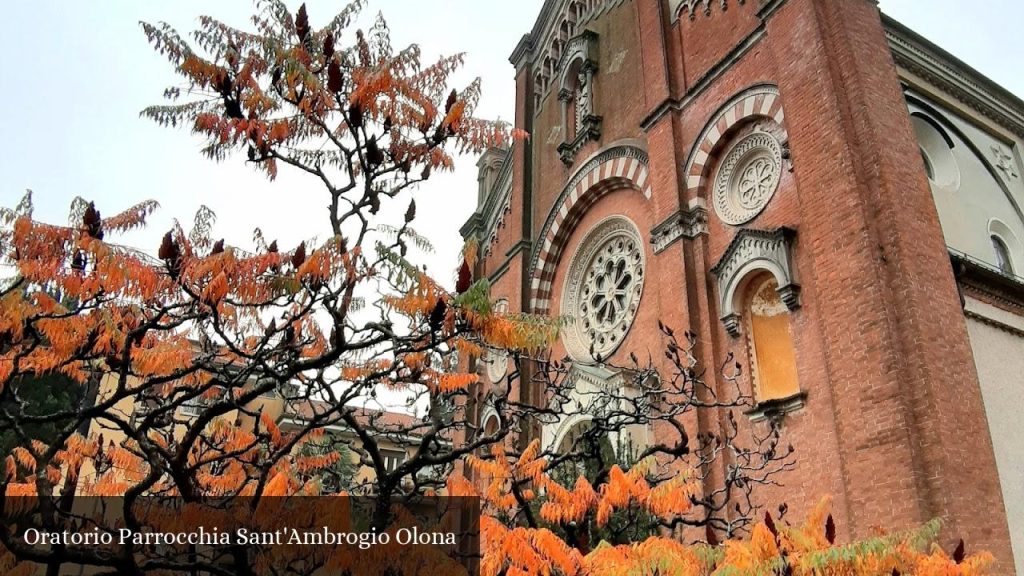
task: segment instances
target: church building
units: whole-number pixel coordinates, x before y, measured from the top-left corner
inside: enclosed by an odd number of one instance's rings
[[[664,357],[658,322],[697,334],[697,354],[710,379],[731,354],[744,365],[744,383],[758,404],[745,415],[752,427],[777,423],[796,450],[797,468],[783,477],[785,502],[805,507],[830,494],[841,536],[867,536],[877,527],[906,528],[941,516],[945,534],[995,554],[1000,574],[1024,568],[1024,380],[1024,102],[940,48],[882,13],[874,0],[546,0],[534,26],[510,54],[516,80],[515,126],[532,135],[507,150],[491,149],[479,160],[479,204],[461,232],[481,243],[478,277],[490,278],[494,298],[507,310],[569,317],[555,354],[582,359],[592,350],[624,365],[630,355]],[[485,379],[500,380],[509,370],[505,358],[492,358],[480,368]],[[543,430],[544,442],[558,442],[558,426]]]

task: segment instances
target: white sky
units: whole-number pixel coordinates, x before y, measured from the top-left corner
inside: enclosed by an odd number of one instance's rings
[[[288,251],[301,240],[326,231],[325,195],[315,182],[284,168],[274,184],[236,158],[218,166],[198,154],[199,140],[182,129],[161,128],[137,115],[144,106],[160,103],[164,87],[181,84],[168,63],[148,47],[137,21],[167,21],[184,35],[194,29],[199,14],[209,14],[235,26],[246,26],[255,5],[248,0],[173,0],[39,1],[19,0],[6,5],[0,25],[0,135],[0,205],[12,208],[27,187],[35,190],[36,218],[64,223],[71,199],[78,195],[94,201],[107,217],[141,200],[155,198],[163,205],[147,229],[123,240],[153,253],[173,218],[181,219],[187,230],[198,207],[205,203],[219,215],[215,235],[227,238],[229,244],[249,247],[255,226]],[[478,113],[512,121],[514,101],[513,69],[507,58],[521,36],[531,28],[543,0],[370,0],[367,17],[381,10],[389,23],[395,47],[420,42],[427,61],[442,53],[467,52],[467,63],[458,83],[464,85],[477,75],[483,78],[484,95]],[[883,0],[881,8],[1018,95],[1024,94],[1024,47],[1018,30],[1024,19],[1024,3],[1017,0]],[[462,158],[455,173],[434,178],[417,192],[418,227],[438,248],[426,261],[439,278],[450,279],[461,244],[458,228],[474,210],[476,198],[474,158]],[[342,0],[308,0],[312,26],[319,27],[346,3]],[[402,200],[394,210],[401,215],[408,201]]]

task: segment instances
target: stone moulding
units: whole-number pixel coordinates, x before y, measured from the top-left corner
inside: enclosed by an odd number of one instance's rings
[[[786,414],[803,408],[806,403],[807,396],[806,392],[801,392],[785,398],[768,400],[760,402],[750,409],[743,413],[749,417],[752,422],[769,421],[773,427],[780,427]]]
[[[797,283],[792,257],[792,246],[797,234],[793,229],[782,227],[771,231],[751,229],[741,229],[727,248],[719,261],[710,271],[717,277],[720,317],[727,331],[734,337],[739,337],[741,322],[741,287],[751,274],[761,271],[769,272],[775,277],[780,297],[790,311],[800,308],[800,287]]]
[[[535,108],[539,111],[549,93],[553,92],[557,93],[559,64],[568,47],[569,41],[579,32],[585,30],[586,25],[626,2],[626,0],[546,0],[532,30],[523,37],[510,56],[510,61],[518,70],[529,69],[534,79]]]
[[[580,127],[572,141],[563,142],[557,148],[561,161],[570,166],[574,161],[576,155],[586,142],[600,140],[602,117],[591,114],[582,119]]]
[[[583,30],[580,34],[574,37],[567,42],[558,62],[557,69],[559,76],[559,91],[568,89],[566,73],[574,61],[582,60],[581,69],[593,71],[598,70],[598,54],[597,45],[598,35],[590,30]]]
[[[551,415],[541,416],[542,434],[542,445],[549,449],[556,449],[563,444],[569,433],[580,425],[590,421],[596,416],[606,418],[612,424],[619,418],[612,414],[632,412],[645,405],[646,401],[640,397],[644,390],[644,385],[638,386],[635,380],[636,373],[630,370],[617,369],[611,370],[604,366],[573,362],[567,377],[573,386],[568,398],[553,398],[548,405]],[[619,429],[609,434],[613,449],[617,449],[626,442],[635,447],[646,447],[648,435],[644,426],[623,424]]]
[[[727,224],[735,226],[747,223],[755,218],[765,209],[777,190],[780,182],[783,168],[783,148],[774,136],[765,132],[755,131],[734,144],[723,160],[716,176],[712,193],[713,206],[720,220]]]
[[[675,243],[679,239],[684,238],[692,240],[703,234],[708,234],[708,213],[702,202],[698,200],[688,208],[682,208],[674,213],[650,231],[650,241],[653,246],[654,254],[659,254]]]
[[[695,143],[689,154],[685,165],[686,189],[689,194],[696,194],[705,184],[708,179],[709,166],[712,162],[712,155],[723,145],[726,134],[742,123],[769,121],[761,127],[766,131],[773,134],[781,145],[785,157],[789,138],[785,128],[785,116],[778,88],[773,85],[762,84],[747,88],[725,103],[707,123]]]
[[[887,40],[896,64],[941,89],[956,99],[1020,137],[1024,137],[1024,103],[1014,95],[890,17],[883,14],[883,23]]]
[[[599,35],[589,30],[584,30],[581,34],[569,40],[559,61],[557,71],[559,82],[559,101],[562,107],[561,113],[562,117],[563,134],[567,137],[571,134],[573,138],[564,140],[557,148],[561,160],[568,165],[572,164],[577,153],[587,142],[600,140],[602,117],[596,114],[593,107],[593,86],[594,78],[599,68],[597,43]],[[588,104],[583,111],[577,108],[578,119],[570,129],[569,106],[577,106],[574,101],[582,97],[585,90]],[[586,87],[578,86],[574,89],[574,72],[586,76]]]

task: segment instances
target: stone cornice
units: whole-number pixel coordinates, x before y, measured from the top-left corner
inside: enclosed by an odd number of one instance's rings
[[[1024,101],[957,58],[890,17],[882,14],[886,35],[894,60],[899,66],[931,83],[951,96],[1020,137],[1024,138]]]
[[[526,63],[525,57],[531,49],[531,38],[530,34],[524,34],[513,50],[509,58],[510,63],[514,65],[517,71],[523,68]]]
[[[1005,307],[1024,314],[1024,278],[1008,275],[1000,271],[991,265],[949,247],[950,256],[956,280],[963,290],[980,295]]]
[[[753,422],[758,422],[766,420],[770,422],[774,428],[782,425],[785,415],[803,408],[806,403],[807,392],[801,392],[786,398],[769,400],[760,402],[750,409],[744,412]]]
[[[1024,330],[1011,326],[982,314],[969,310],[964,311],[965,316],[1018,337],[1024,338]]]

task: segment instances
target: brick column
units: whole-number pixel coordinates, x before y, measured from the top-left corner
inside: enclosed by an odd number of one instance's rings
[[[833,389],[842,449],[841,459],[854,535],[869,535],[872,525],[901,526],[918,524],[940,515],[947,521],[943,536],[947,545],[963,536],[972,549],[990,549],[1000,561],[999,571],[1012,572],[1009,538],[992,447],[967,331],[934,202],[922,170],[917,145],[875,3],[871,0],[789,0],[768,18],[768,40],[778,65],[778,81],[785,108],[801,202],[801,247],[810,252],[812,282],[819,308],[829,380]]]

